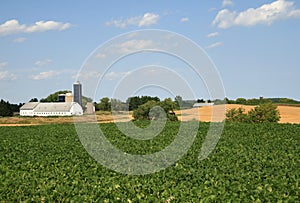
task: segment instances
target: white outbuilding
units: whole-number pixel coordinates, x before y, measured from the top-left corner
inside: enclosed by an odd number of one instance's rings
[[[29,102],[25,104],[20,108],[20,115],[23,116],[68,116],[79,115],[83,115],[83,110],[81,106],[78,103],[74,102],[53,102],[49,103],[39,102]]]
[[[212,106],[215,104],[213,103],[209,103],[205,102],[207,103],[195,103],[193,106],[193,108],[198,108],[208,106]]]

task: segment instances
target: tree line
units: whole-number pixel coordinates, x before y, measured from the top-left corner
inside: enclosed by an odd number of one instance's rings
[[[16,112],[19,112],[20,110],[20,108],[23,104],[22,103],[18,104],[11,104],[7,101],[5,101],[2,99],[1,98],[0,105],[0,116],[14,116],[12,115]]]
[[[116,99],[110,99],[107,97],[102,98],[99,103],[95,103],[95,109],[98,111],[133,111],[133,115],[134,119],[139,120],[141,119],[156,120],[163,118],[174,121],[178,119],[173,110],[179,109],[180,105],[179,101],[175,98],[174,102],[171,98],[167,98],[161,101],[159,97],[143,96],[135,96],[133,97],[129,97],[124,103],[120,100]]]
[[[230,100],[227,98],[225,98],[225,102],[228,104],[233,104],[250,105],[257,105],[269,103],[278,104],[300,104],[300,101],[297,101],[292,99],[286,98],[265,98],[262,97],[258,98],[254,98],[248,99],[242,98],[238,98],[235,100]]]
[[[227,98],[222,99],[208,100],[201,99],[191,100],[185,100],[180,96],[176,96],[173,100],[169,98],[162,100],[156,96],[134,96],[130,97],[124,102],[118,99],[105,97],[101,98],[99,102],[94,102],[94,104],[96,111],[112,111],[110,110],[119,111],[137,111],[139,107],[147,109],[155,104],[159,106],[164,106],[165,110],[173,115],[172,111],[179,109],[185,109],[192,108],[195,103],[204,103],[204,102],[217,104],[230,104],[253,105],[258,105],[271,103],[276,104],[289,104],[293,105],[296,104],[300,105],[300,101],[295,100],[287,98],[262,98],[264,97],[247,99],[243,98],[238,98],[235,100],[231,100]],[[0,105],[0,116],[12,116],[15,112],[19,112],[21,107],[24,103],[16,104],[11,104],[7,101],[1,100]],[[41,102],[58,102],[58,94],[65,94],[71,91],[65,90],[62,91],[58,91],[52,94],[45,98],[40,99],[40,103]],[[87,102],[92,102],[92,99],[87,97],[83,96],[83,109]],[[38,102],[39,100],[36,98],[32,98],[29,102]],[[240,116],[243,117],[243,115]]]

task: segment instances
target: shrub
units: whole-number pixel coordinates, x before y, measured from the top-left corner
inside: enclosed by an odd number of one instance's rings
[[[276,106],[271,103],[265,103],[267,104],[262,104],[256,107],[248,112],[248,116],[251,122],[255,123],[272,122],[277,122],[280,120],[280,116],[279,111],[278,111]]]
[[[232,109],[230,109],[226,114],[226,120],[232,122],[249,122],[249,118],[245,112],[244,114],[245,110],[246,109],[240,108],[236,109],[234,108]]]
[[[246,111],[242,108],[234,109],[236,108],[234,108],[227,111],[226,116],[226,120],[232,122],[249,122],[254,123],[273,122],[278,122],[280,119],[279,111],[278,111],[276,106],[271,103],[265,103],[257,106],[253,109],[248,112],[248,114],[244,113]]]

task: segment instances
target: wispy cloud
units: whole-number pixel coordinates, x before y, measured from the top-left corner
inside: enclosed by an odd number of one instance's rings
[[[17,76],[15,74],[11,73],[8,71],[0,71],[0,80],[16,80],[17,78]]]
[[[20,37],[13,40],[13,42],[17,43],[21,43],[26,41],[28,39],[24,37]]]
[[[107,57],[107,55],[102,53],[99,53],[95,55],[95,58],[99,58],[102,59]]]
[[[291,2],[283,0],[278,0],[269,4],[265,4],[260,7],[256,8],[250,8],[242,12],[230,11],[228,9],[224,9],[218,12],[217,16],[215,18],[212,23],[214,25],[224,29],[234,26],[253,26],[259,24],[265,24],[269,25],[278,20],[293,18],[300,18],[300,10],[295,8],[294,3],[295,2]]]
[[[137,16],[125,19],[121,19],[123,18],[117,20],[113,19],[111,21],[107,22],[106,23],[107,26],[114,26],[120,28],[126,28],[126,27],[131,25],[140,27],[149,26],[157,23],[159,19],[159,15],[154,13],[146,13],[142,16]]]
[[[14,19],[6,21],[2,24],[0,24],[0,35],[4,36],[7,35],[15,34],[20,33],[26,33],[43,32],[51,30],[57,30],[59,31],[67,29],[71,27],[71,24],[69,23],[65,23],[53,21],[38,21],[31,25],[21,24],[20,24],[18,20]]]
[[[1,61],[3,62],[0,62],[0,68],[3,68],[7,66],[8,64],[9,63],[5,61]]]
[[[217,42],[215,43],[214,43],[206,47],[208,49],[219,47],[219,46],[223,46],[224,45],[223,42]]]
[[[105,79],[106,78],[109,80],[115,80],[124,76],[128,74],[130,74],[130,72],[109,72],[109,73],[105,75]]]
[[[50,70],[51,71],[40,72],[40,73],[36,75],[32,75],[30,78],[34,80],[39,80],[50,79],[60,74],[60,73],[56,71]]]
[[[222,5],[222,7],[231,6],[235,5],[234,4],[232,0],[223,0]]]
[[[43,60],[39,60],[35,62],[35,65],[40,67],[48,65],[53,62],[52,61],[51,59],[45,59]]]
[[[115,45],[112,51],[116,51],[123,54],[130,53],[137,51],[139,51],[145,49],[150,49],[154,47],[155,47],[154,42],[151,40],[129,40],[122,43]]]
[[[208,33],[207,38],[212,38],[218,36],[220,34],[218,32],[214,32],[209,34]]]
[[[82,71],[79,73],[73,75],[72,78],[76,79],[77,78],[81,78],[85,80],[93,79],[98,78],[100,78],[102,74],[98,71],[94,71],[88,70],[90,71]]]
[[[181,17],[180,22],[188,22],[189,20],[189,18],[185,17],[183,18],[182,19]]]

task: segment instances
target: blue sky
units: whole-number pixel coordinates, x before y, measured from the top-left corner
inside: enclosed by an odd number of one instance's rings
[[[218,70],[224,85],[225,95],[232,100],[241,97],[249,98],[268,97],[286,97],[300,100],[299,86],[300,72],[300,2],[293,0],[251,0],[175,1],[139,1],[135,0],[121,1],[112,0],[108,1],[73,1],[69,0],[31,1],[2,0],[0,8],[0,85],[1,91],[0,98],[14,103],[25,102],[35,97],[40,99],[58,90],[71,90],[79,71],[93,51],[102,44],[115,37],[128,32],[145,29],[161,29],[177,33],[190,39],[203,48]],[[116,85],[118,80],[129,72],[128,66],[126,70],[119,66],[113,71],[107,73],[107,89],[112,88]],[[111,96],[108,91],[99,91],[94,96],[97,101],[104,96]],[[204,93],[195,94],[195,98],[207,98],[210,94]],[[170,60],[163,66],[175,67],[174,61]],[[157,94],[162,97],[170,95],[162,91]],[[194,87],[197,82],[191,77],[189,81]],[[146,57],[151,66],[151,56]],[[156,94],[152,89],[151,95]]]

